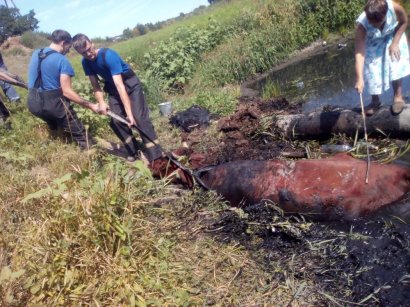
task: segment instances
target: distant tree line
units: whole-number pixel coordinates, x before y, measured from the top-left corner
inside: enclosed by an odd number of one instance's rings
[[[215,3],[225,1],[229,2],[229,0],[208,0],[208,3],[211,5]]]
[[[27,31],[33,31],[38,28],[38,21],[35,17],[34,11],[32,9],[27,15],[21,15],[19,9],[15,8],[9,8],[3,5],[0,5],[0,43],[3,43],[8,37],[13,36],[20,35]]]
[[[143,24],[139,23],[133,28],[128,28],[124,29],[121,38],[125,40],[128,39],[139,36],[144,35],[150,32],[156,31],[176,21],[181,20],[189,16],[198,14],[201,11],[207,7],[204,5],[202,5],[192,11],[191,13],[185,14],[181,12],[179,16],[174,18],[169,19],[164,21],[160,21],[153,24],[154,23],[149,23]],[[107,36],[106,40],[111,40]]]

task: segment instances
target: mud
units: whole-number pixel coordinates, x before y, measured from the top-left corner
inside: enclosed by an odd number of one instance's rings
[[[271,282],[284,283],[289,277],[286,272],[293,272],[293,278],[313,284],[309,290],[321,299],[314,304],[323,306],[410,306],[410,226],[401,219],[401,214],[409,213],[410,200],[404,199],[401,203],[399,209],[391,208],[379,217],[363,220],[324,222],[313,222],[307,217],[296,215],[286,216],[272,203],[262,203],[251,205],[246,205],[234,210],[227,210],[209,227],[219,240],[238,242],[248,249],[254,251],[255,257],[267,271],[272,271]],[[238,105],[237,111],[231,116],[219,119],[216,125],[218,137],[209,137],[210,129],[200,129],[184,134],[183,138],[194,152],[202,152],[206,158],[201,164],[217,164],[238,160],[296,159],[306,157],[306,142],[291,142],[275,132],[271,124],[275,114],[292,114],[301,112],[301,105],[290,104],[286,99],[280,99],[268,101],[242,99]]]
[[[313,305],[318,306],[353,306],[358,303],[362,306],[410,306],[410,227],[397,220],[376,219],[372,220],[359,220],[347,223],[310,223],[299,216],[283,217],[276,208],[270,204],[258,204],[242,208],[241,217],[233,212],[227,212],[212,226],[216,229],[223,228],[217,236],[222,241],[238,241],[246,248],[255,251],[255,255],[263,255],[259,263],[272,273],[271,282],[286,283],[290,272],[294,272],[292,277],[301,282],[314,284],[309,290],[309,296],[321,297]]]
[[[190,133],[183,133],[182,138],[194,152],[204,152],[206,159],[203,165],[217,165],[226,162],[238,160],[267,160],[283,156],[290,157],[305,157],[305,148],[300,144],[282,138],[278,133],[274,131],[273,118],[276,114],[297,114],[301,112],[302,108],[302,104],[291,104],[284,98],[267,101],[256,99],[250,100],[243,98],[239,103],[236,111],[232,116],[220,118],[216,124],[220,135],[218,143],[211,146],[207,146],[201,141],[208,132],[206,129],[195,130]],[[205,146],[206,150],[201,149]]]

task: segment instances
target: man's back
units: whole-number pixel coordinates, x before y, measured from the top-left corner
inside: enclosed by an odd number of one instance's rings
[[[65,74],[70,76],[74,76],[74,71],[70,63],[66,57],[58,52],[54,51],[53,53],[48,54],[48,56],[42,60],[41,66],[42,88],[39,90],[52,90],[61,88],[60,79],[60,75]],[[28,87],[33,88],[38,75],[39,51],[40,53],[41,49],[36,49],[33,53],[30,61],[28,73]],[[51,48],[47,47],[42,50],[44,54],[54,50]]]

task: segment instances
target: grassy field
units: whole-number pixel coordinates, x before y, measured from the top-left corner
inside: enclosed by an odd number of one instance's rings
[[[129,164],[99,149],[83,153],[75,146],[50,137],[44,123],[30,115],[25,106],[7,104],[12,114],[12,130],[0,129],[0,306],[133,306],[246,305],[287,306],[314,305],[317,301],[332,303],[332,298],[312,290],[315,286],[313,279],[300,277],[300,272],[295,271],[298,255],[284,259],[270,258],[258,247],[262,238],[243,231],[240,226],[245,217],[241,209],[232,209],[212,192],[187,191],[164,180],[154,180],[143,163]],[[143,81],[160,141],[167,150],[178,147],[179,131],[172,127],[164,117],[159,116],[156,104],[165,99],[174,101],[174,109],[179,110],[196,103],[214,112],[223,115],[233,113],[242,81],[286,59],[290,53],[331,32],[346,33],[353,27],[351,21],[362,4],[354,0],[348,8],[343,1],[336,1],[340,19],[336,20],[321,8],[310,11],[295,0],[234,0],[212,6],[198,15],[170,25],[164,29],[111,46],[132,63]],[[189,68],[183,71],[170,69],[168,83],[164,82],[146,61],[144,54],[150,53],[155,64],[161,60],[158,54],[177,50],[179,46],[184,50],[175,66]],[[101,138],[114,139],[105,121],[84,111],[78,112],[93,134]],[[5,60],[11,71],[25,77],[30,53],[15,55],[6,53]],[[79,57],[73,52],[69,57],[76,71],[75,86],[84,95],[90,95],[90,88],[84,80]],[[285,218],[279,225],[293,231],[302,231],[310,225],[302,221],[293,226]],[[177,32],[180,45],[165,45],[169,49],[158,49],[162,41],[166,44]],[[235,220],[235,229],[220,231],[227,219]],[[219,137],[216,132],[212,140],[204,140],[205,147]],[[199,38],[206,38],[203,45],[192,44]],[[18,89],[24,101],[27,93]],[[214,27],[208,28],[212,20],[216,22]],[[321,1],[325,8],[329,1]],[[212,50],[203,46],[212,44]]]

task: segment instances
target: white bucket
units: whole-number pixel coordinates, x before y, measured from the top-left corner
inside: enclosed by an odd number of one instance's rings
[[[171,101],[168,101],[158,104],[160,111],[160,112],[163,116],[167,116],[171,114],[172,112],[172,103]]]

